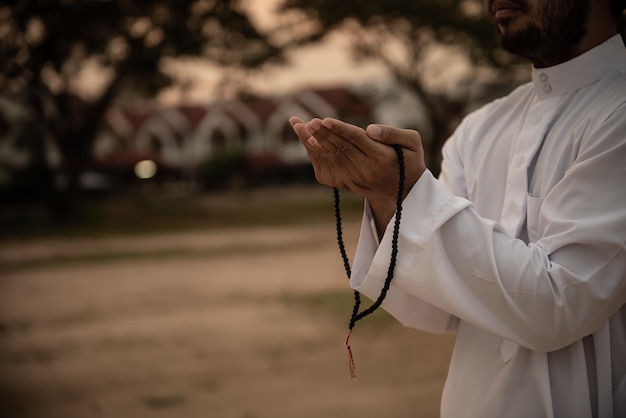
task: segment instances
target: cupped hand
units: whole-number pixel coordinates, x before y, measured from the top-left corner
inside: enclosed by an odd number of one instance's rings
[[[402,146],[405,162],[405,178],[404,190],[405,196],[426,169],[421,138],[417,131],[381,125],[369,125],[366,130],[336,119],[328,118],[323,120],[314,119],[306,123],[297,117],[291,117],[289,121],[301,142],[306,149],[315,171],[316,178],[320,183],[346,190],[383,205],[395,204],[398,189],[399,175],[397,154],[389,145],[396,144]]]

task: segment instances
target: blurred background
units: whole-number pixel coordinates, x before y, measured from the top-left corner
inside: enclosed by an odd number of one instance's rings
[[[438,174],[442,144],[463,115],[529,79],[530,67],[501,50],[483,0],[150,0],[4,0],[0,6],[0,417],[322,417],[436,417],[454,336],[428,335],[403,328],[382,312],[359,323],[352,341],[360,379],[350,383],[343,340],[353,302],[336,244],[332,191],[316,184],[306,154],[288,125],[288,117],[337,117],[360,126],[382,123],[421,131],[430,169]],[[363,201],[347,194],[341,198],[348,254],[354,253]]]

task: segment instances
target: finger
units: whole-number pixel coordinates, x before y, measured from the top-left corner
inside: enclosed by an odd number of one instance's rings
[[[335,136],[325,128],[322,124],[322,120],[318,118],[315,118],[305,124],[306,128],[311,134],[316,141],[320,148],[325,149],[329,153],[336,153],[341,140]]]
[[[378,124],[372,124],[367,127],[366,132],[368,136],[378,142],[389,145],[396,144],[404,148],[411,150],[418,150],[421,146],[421,135],[417,131],[410,129],[404,129]]]
[[[317,138],[323,149],[327,151],[329,158],[334,159],[336,164],[353,173],[361,171],[363,165],[371,158],[378,158],[386,153],[386,147],[368,137],[363,129],[357,126],[349,124],[339,120],[331,118],[327,118],[323,120],[313,120],[306,125],[316,139]]]
[[[288,120],[290,124],[292,127],[296,124],[300,123],[304,123],[300,118],[293,116],[288,119]]]
[[[328,128],[328,123],[324,124],[324,120],[314,119],[305,125],[311,133],[318,141],[325,157],[333,161],[334,164],[345,169],[350,169],[361,164],[365,157],[364,153],[360,148],[356,146],[360,141],[365,140],[376,143],[368,138],[363,129],[357,127],[352,125],[345,124],[348,129],[342,133],[345,135],[353,135],[350,139],[345,138],[333,130]]]
[[[380,152],[379,144],[369,138],[363,129],[357,126],[332,118],[325,118],[321,123],[322,127],[319,134],[324,134],[339,147],[348,148],[348,144],[366,155],[371,155]]]
[[[318,141],[317,141],[306,127],[305,123],[300,119],[296,117],[289,118],[289,122],[297,135],[300,141],[305,147],[309,146],[318,147],[319,149],[320,145]]]
[[[290,117],[289,122],[301,141],[305,147],[309,158],[313,166],[317,181],[328,186],[336,187],[349,190],[354,189],[354,183],[350,180],[345,171],[341,168],[334,150],[323,149],[316,139],[312,137],[307,125],[300,119],[296,117]],[[321,126],[321,120],[318,119],[313,121],[313,126],[319,130]],[[327,146],[333,145],[327,142]],[[318,145],[313,146],[313,142]]]

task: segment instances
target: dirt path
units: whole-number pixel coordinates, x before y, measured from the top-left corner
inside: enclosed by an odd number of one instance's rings
[[[288,418],[311,417],[437,417],[440,395],[451,350],[452,336],[427,335],[401,327],[384,314],[358,325],[352,340],[359,374],[357,382],[349,381],[343,337],[352,301],[336,247],[333,227],[314,227],[258,228],[247,232],[233,231],[186,233],[136,238],[110,238],[105,240],[37,243],[0,248],[0,262],[11,267],[0,273],[0,417],[82,418],[87,417],[141,418],[146,417]],[[347,226],[347,242],[355,241],[356,225]]]

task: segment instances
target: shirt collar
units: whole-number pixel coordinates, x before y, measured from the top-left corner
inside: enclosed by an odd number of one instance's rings
[[[608,73],[616,69],[626,73],[626,48],[620,35],[616,35],[603,43],[579,56],[555,66],[537,69],[532,68],[532,80],[535,91],[539,98],[545,98],[559,96],[577,90],[598,80]]]

